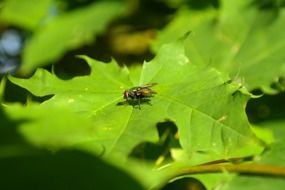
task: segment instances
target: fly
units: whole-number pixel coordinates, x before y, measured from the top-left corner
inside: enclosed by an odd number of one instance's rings
[[[131,100],[138,101],[139,108],[140,110],[140,106],[141,100],[146,100],[153,96],[156,92],[150,88],[158,83],[150,83],[145,85],[133,87],[129,89],[124,91],[123,96],[124,94],[124,100],[125,98],[128,103]]]

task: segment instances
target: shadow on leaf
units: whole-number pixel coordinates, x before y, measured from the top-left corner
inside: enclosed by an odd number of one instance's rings
[[[142,99],[138,100],[139,99],[131,100],[119,102],[115,105],[120,106],[130,105],[134,108],[139,108],[140,110],[141,105],[147,105],[152,106],[151,101],[150,99],[146,98]]]
[[[171,148],[175,148],[180,147],[180,146],[177,135],[177,127],[173,122],[169,121],[164,121],[166,122],[161,122],[157,124],[157,128],[159,136],[159,141],[156,143],[147,142],[143,142],[139,144],[135,147],[133,149],[129,155],[129,157],[135,158],[144,161],[155,161],[155,164],[158,165],[172,160],[171,154],[170,152]]]

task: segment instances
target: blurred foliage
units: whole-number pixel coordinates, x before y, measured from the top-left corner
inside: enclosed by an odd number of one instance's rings
[[[43,23],[43,18],[47,16],[48,16],[50,7],[52,2],[52,0],[44,0],[40,1],[32,0],[25,0],[21,1],[13,0],[4,0],[6,1],[2,1],[2,6],[0,14],[0,20],[8,25],[9,24],[31,30],[33,30],[41,24],[39,23]]]
[[[285,110],[284,94],[285,86],[284,43],[285,0],[252,0],[246,1],[224,0],[76,0],[1,0],[0,6],[0,166],[2,183],[0,189],[80,189],[191,189],[195,190],[212,189],[281,189],[284,185],[284,158]],[[259,173],[248,175],[237,170],[230,174],[225,169],[216,174],[199,173],[191,176],[191,167],[207,166],[214,167],[218,164],[240,165],[249,163],[255,164],[264,164],[274,172],[277,178]],[[127,101],[122,98],[124,90],[151,82],[159,83],[152,88],[158,93],[153,97],[142,100],[139,110],[137,100]],[[276,166],[282,168],[276,172]],[[187,175],[182,171],[190,171]]]
[[[250,90],[261,88],[266,93],[275,93],[279,91],[271,86],[272,82],[281,86],[284,84],[279,84],[279,80],[285,73],[285,68],[283,63],[284,57],[283,51],[285,50],[285,44],[283,40],[283,35],[285,16],[284,10],[280,9],[278,13],[274,9],[268,10],[261,10],[247,2],[233,1],[227,1],[225,0],[218,11],[210,7],[207,11],[196,11],[192,9],[182,9],[163,31],[160,32],[157,39],[154,43],[153,48],[155,50],[159,49],[161,45],[170,41],[178,34],[183,34],[187,30],[192,32],[185,44],[185,50],[191,62],[202,67],[212,66],[223,72],[228,73],[232,79],[239,82]],[[244,13],[241,16],[240,12]]]

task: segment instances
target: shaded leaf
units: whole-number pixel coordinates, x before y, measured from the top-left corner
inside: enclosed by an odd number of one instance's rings
[[[115,188],[124,189],[146,189],[135,180],[135,179],[125,172],[101,160],[97,157],[76,151],[63,151],[52,154],[39,150],[37,154],[6,158],[0,158],[1,161],[0,166],[2,173],[1,177],[3,181],[0,185],[1,189],[14,189],[25,188],[48,189],[117,189]]]
[[[164,175],[157,175],[153,168],[147,165],[142,166],[136,162],[128,160],[128,168],[121,158],[109,156],[103,160],[99,158],[104,152],[104,148],[97,143],[95,134],[99,130],[90,121],[90,119],[82,117],[82,115],[71,112],[67,107],[59,106],[30,104],[26,106],[15,104],[11,104],[0,108],[0,161],[1,159],[0,168],[3,174],[1,176],[4,181],[0,186],[3,188],[8,188],[39,186],[45,184],[45,188],[65,189],[62,185],[69,189],[78,188],[78,187],[107,189],[114,186],[126,189],[141,189],[142,187],[138,182],[148,187],[158,183]],[[76,151],[78,149],[92,153],[92,155]],[[112,184],[106,183],[110,178],[113,182]],[[12,186],[11,181],[17,182]],[[122,184],[118,185],[117,183],[122,183],[122,181],[126,181]],[[46,151],[47,148],[52,151]],[[58,149],[66,149],[63,151]],[[75,182],[67,182],[70,180]],[[54,175],[55,173],[61,175]]]

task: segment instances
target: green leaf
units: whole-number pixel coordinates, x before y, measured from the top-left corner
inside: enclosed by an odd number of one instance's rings
[[[183,32],[188,30],[193,32],[186,41],[186,53],[193,64],[203,67],[210,65],[220,70],[229,74],[231,78],[243,84],[250,90],[260,88],[269,93],[276,92],[270,85],[275,82],[278,82],[278,77],[285,76],[284,55],[285,44],[284,37],[284,28],[285,14],[284,10],[280,10],[278,14],[272,10],[258,10],[256,6],[251,5],[249,1],[243,1],[226,0],[222,1],[220,10],[215,13],[211,9],[203,11],[184,10],[179,13],[174,19],[160,34],[157,41],[153,44],[156,50],[162,44],[168,41],[175,39]]]
[[[252,129],[256,135],[259,139],[263,139],[261,140],[267,144],[270,144],[274,142],[274,136],[271,130],[269,129],[264,128],[259,126],[254,125],[252,128]]]
[[[66,51],[74,49],[88,43],[92,43],[94,40],[96,35],[102,33],[112,19],[121,14],[125,10],[123,2],[96,2],[91,5],[57,16],[46,25],[38,29],[24,47],[23,62],[21,69],[21,72],[28,73],[37,67],[46,65],[51,62],[61,57]]]
[[[4,78],[0,79],[0,102],[2,102],[4,95],[4,91],[6,83],[6,79],[7,81],[6,77],[2,77]]]
[[[77,113],[89,118],[93,121],[92,125],[97,127],[99,130],[93,133],[93,138],[97,139],[97,144],[104,147],[106,149],[105,153],[116,152],[122,153],[126,156],[135,145],[143,141],[155,141],[158,139],[154,125],[155,121],[143,122],[139,122],[139,117],[131,118],[136,114],[141,114],[140,110],[134,109],[133,111],[131,107],[121,106],[117,106],[117,103],[122,101],[122,93],[124,89],[132,86],[128,77],[128,70],[119,68],[114,62],[107,64],[92,60],[86,57],[85,58],[90,65],[92,72],[90,76],[77,77],[68,81],[64,81],[57,78],[57,77],[40,68],[30,80],[17,79],[10,77],[11,80],[24,87],[26,86],[31,92],[38,96],[43,96],[52,94],[56,95],[43,104],[59,106],[67,106]],[[149,122],[154,124],[148,126]]]
[[[173,41],[178,39],[182,36],[188,32],[192,32],[191,33],[195,32],[195,28],[199,26],[206,20],[213,18],[216,12],[214,9],[206,9],[206,11],[193,10],[189,11],[190,10],[186,7],[182,7],[176,14],[173,19],[162,31],[158,31],[157,37],[156,38],[153,42],[151,46],[152,50],[156,52],[158,52],[162,45]]]
[[[1,172],[0,176],[3,181],[1,182],[0,187],[2,189],[19,189],[32,187],[42,189],[115,189],[145,189],[141,184],[127,173],[113,164],[108,163],[96,156],[77,151],[64,150],[64,151],[53,152],[53,153],[27,145],[23,139],[19,138],[19,127],[17,123],[7,126],[7,122],[3,123],[6,120],[0,115],[1,126],[0,127],[1,134],[0,155],[0,166]],[[20,140],[18,145],[16,140]],[[50,116],[54,116],[52,112]]]
[[[14,0],[5,0],[1,3],[0,22],[6,22],[6,23],[25,28],[26,29],[33,30],[37,27],[38,27],[43,18],[48,15],[48,9],[51,4],[52,0],[43,0],[39,1],[35,0],[20,0],[22,1]]]
[[[92,141],[96,128],[92,124],[91,120],[88,119],[71,111],[68,107],[61,106],[45,105],[40,106],[35,104],[24,106],[16,104],[17,105],[8,105],[4,108],[6,113],[12,121],[19,121],[18,125],[21,127],[18,130],[30,143],[36,146],[42,147],[46,147],[50,149],[55,149],[70,147],[75,146],[81,143],[86,142]],[[98,147],[98,151],[102,150],[102,147]]]
[[[261,123],[260,125],[265,128],[268,129],[272,130],[274,135],[275,139],[274,143],[271,144],[270,149],[266,152],[265,152],[261,158],[260,162],[263,163],[275,165],[285,166],[285,158],[283,155],[283,154],[285,150],[285,139],[284,134],[285,136],[285,130],[284,125],[285,127],[285,121],[283,120],[272,120],[274,121],[269,121]]]
[[[284,155],[285,147],[285,141],[284,137],[285,131],[284,127],[285,123],[282,119],[281,121],[268,121],[260,124],[258,124],[266,129],[271,129],[275,135],[275,142],[271,144],[265,153],[257,157],[255,163],[260,164],[266,164],[268,168],[272,166],[272,171],[276,170],[273,166],[285,166],[285,159]],[[284,179],[280,178],[283,176],[261,176],[255,175],[257,176],[251,175],[237,175],[230,180],[226,184],[222,181],[220,181],[220,184],[224,184],[222,189],[225,190],[231,189],[238,190],[243,189],[241,190],[259,189],[263,190],[270,189],[281,189],[284,187],[285,183]]]
[[[244,176],[239,176],[232,181],[223,188],[220,189],[225,190],[248,190],[257,189],[261,190],[274,189],[281,189],[284,187],[285,183],[284,179],[280,178],[270,177],[260,177],[254,176],[250,177]]]
[[[285,130],[284,125],[285,127],[285,120],[283,119],[279,119],[281,120],[275,120],[263,122],[259,124],[259,126],[265,129],[270,130],[274,133],[273,134],[275,141],[285,141]]]
[[[0,167],[3,174],[1,177],[5,182],[1,183],[0,187],[4,188],[9,184],[11,189],[11,181],[16,181],[15,188],[19,186],[29,186],[49,183],[46,186],[55,190],[55,186],[62,188],[60,184],[68,183],[69,179],[76,176],[76,184],[72,185],[71,189],[78,188],[78,183],[83,187],[96,185],[97,188],[108,189],[113,185],[127,189],[136,189],[141,188],[138,181],[146,187],[150,187],[159,184],[167,178],[167,172],[161,173],[147,164],[142,166],[140,163],[129,160],[125,164],[121,158],[111,156],[100,158],[105,150],[97,141],[101,140],[96,138],[96,132],[100,133],[100,126],[92,125],[91,118],[86,118],[80,114],[76,114],[70,111],[68,107],[43,104],[40,106],[37,104],[30,104],[25,106],[18,104],[10,104],[0,107]],[[57,176],[57,180],[50,181],[49,175],[55,173],[62,173],[61,177]],[[77,151],[78,149],[92,153],[93,156]],[[111,184],[104,182],[111,179],[116,181]],[[15,169],[18,173],[15,177],[14,173]],[[51,152],[41,148],[48,148]],[[89,181],[90,176],[93,180]],[[57,149],[65,149],[64,151]],[[135,182],[133,178],[137,178]],[[122,184],[116,184],[117,182]]]
[[[55,95],[41,105],[67,106],[75,112],[91,118],[93,125],[98,129],[94,135],[95,142],[105,147],[105,155],[112,153],[126,157],[137,144],[146,141],[154,142],[158,140],[157,133],[155,126],[157,122],[171,120],[178,126],[181,144],[190,160],[202,151],[206,158],[197,162],[258,153],[261,149],[251,130],[244,111],[249,96],[242,93],[237,84],[229,84],[220,73],[213,69],[201,69],[190,63],[184,52],[183,40],[164,46],[155,59],[143,65],[139,84],[131,84],[127,68],[121,68],[113,62],[106,64],[84,57],[92,69],[89,76],[76,77],[70,80],[64,81],[44,70],[40,69],[29,79],[20,79],[9,76],[12,82],[28,90],[38,96]],[[122,94],[124,90],[137,85],[144,84],[157,81],[158,85],[153,88],[158,94],[151,99],[150,104],[141,104],[141,110],[123,103]]]

